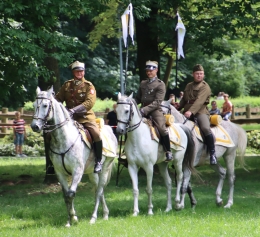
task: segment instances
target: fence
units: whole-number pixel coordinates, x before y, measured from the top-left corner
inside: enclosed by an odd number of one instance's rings
[[[257,107],[251,108],[249,104],[245,107],[235,108],[237,107],[233,106],[232,111],[231,121],[238,124],[247,124],[260,123],[260,107]],[[0,138],[3,138],[6,134],[10,133],[10,129],[12,129],[13,125],[13,121],[12,121],[15,117],[15,112],[8,112],[8,108],[3,107],[1,112],[0,110],[0,117],[1,121],[0,126],[1,129]],[[21,112],[21,116],[25,121],[28,127],[32,120],[32,115],[27,113],[28,114],[24,114],[24,110],[21,106],[17,111]],[[95,113],[97,117],[106,118],[107,112],[95,112]]]

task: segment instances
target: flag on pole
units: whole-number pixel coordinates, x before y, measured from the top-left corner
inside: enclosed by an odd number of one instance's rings
[[[133,10],[132,3],[130,3],[124,13],[121,17],[122,25],[122,29],[124,44],[126,48],[127,46],[127,40],[128,34],[129,34],[132,40],[133,45],[134,43],[134,39],[133,41],[134,33],[134,25]],[[129,33],[128,30],[128,26],[129,28]]]
[[[175,30],[178,32],[178,58],[179,60],[181,55],[184,59],[183,44],[186,31],[186,29],[183,23],[181,18],[178,13],[177,11],[178,22]]]

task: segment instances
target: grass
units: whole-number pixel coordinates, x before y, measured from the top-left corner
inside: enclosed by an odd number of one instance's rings
[[[100,207],[98,220],[95,225],[90,225],[89,222],[94,205],[93,191],[87,177],[84,176],[78,188],[75,201],[75,206],[79,220],[79,224],[68,229],[64,227],[67,219],[67,213],[59,185],[55,184],[49,185],[43,184],[45,163],[44,158],[29,158],[23,159],[7,157],[0,159],[0,209],[0,230],[1,236],[55,236],[164,236],[218,236],[259,236],[260,232],[259,224],[260,218],[260,213],[259,209],[260,199],[259,181],[260,161],[259,157],[246,157],[248,172],[236,166],[236,178],[234,198],[234,204],[230,209],[218,208],[215,204],[215,189],[217,182],[217,175],[207,166],[199,168],[203,181],[193,178],[193,190],[198,202],[195,212],[191,210],[187,196],[185,210],[177,212],[174,210],[168,213],[164,213],[166,202],[166,191],[162,178],[156,173],[154,177],[153,188],[153,194],[154,216],[147,216],[147,196],[145,192],[146,177],[139,174],[139,186],[140,192],[139,203],[140,213],[138,217],[132,217],[133,202],[131,181],[127,169],[123,169],[119,179],[119,186],[115,186],[116,174],[114,174],[111,181],[105,191],[107,203],[110,210],[110,218],[107,222],[101,219],[102,212]],[[223,196],[224,204],[227,200],[228,184],[227,179],[223,189]]]

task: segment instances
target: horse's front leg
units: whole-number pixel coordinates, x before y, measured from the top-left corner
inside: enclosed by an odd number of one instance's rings
[[[165,212],[168,212],[172,210],[172,181],[169,175],[168,170],[168,164],[164,162],[160,163],[159,162],[158,166],[160,173],[163,178],[165,182],[165,184],[167,191],[167,203],[166,207]],[[179,193],[181,192],[176,191]],[[179,198],[180,200],[180,197]],[[179,204],[179,201],[178,202]]]
[[[153,190],[152,189],[153,173],[153,169],[154,165],[150,163],[148,166],[144,167],[143,167],[146,172],[147,180],[147,185],[146,190],[148,197],[148,215],[153,215],[153,209],[152,198],[152,194]]]
[[[216,191],[216,204],[217,206],[221,206],[223,205],[223,201],[221,197],[222,193],[223,186],[226,175],[226,169],[224,169],[219,163],[217,165],[213,165],[209,166],[217,173],[218,173],[219,177],[219,180],[218,185]]]
[[[138,168],[136,164],[130,164],[129,162],[128,167],[128,171],[132,180],[133,192],[134,201],[134,205],[133,216],[137,216],[139,214],[138,199],[139,195],[138,182]]]

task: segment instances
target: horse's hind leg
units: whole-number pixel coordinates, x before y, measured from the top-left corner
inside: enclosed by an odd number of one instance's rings
[[[218,173],[219,176],[219,180],[218,185],[216,191],[216,202],[217,206],[221,206],[223,205],[223,201],[221,197],[222,193],[223,186],[226,175],[226,169],[224,169],[219,163],[216,165],[211,165],[210,167],[217,173]]]
[[[172,181],[169,175],[168,170],[168,163],[164,162],[160,163],[159,162],[158,166],[160,173],[162,176],[165,182],[165,185],[167,189],[167,203],[165,212],[168,212],[172,210]]]

